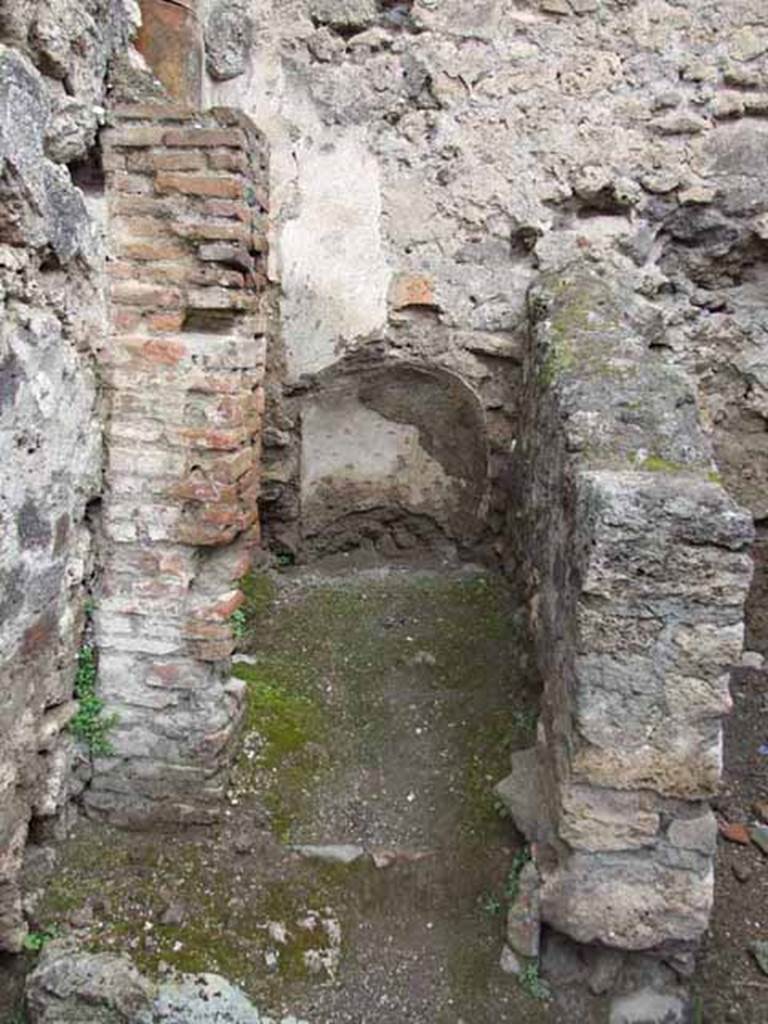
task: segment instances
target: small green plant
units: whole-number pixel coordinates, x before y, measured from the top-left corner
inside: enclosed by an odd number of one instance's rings
[[[629,457],[636,469],[647,472],[660,473],[678,473],[685,472],[687,468],[685,465],[667,460],[656,454],[650,454],[639,460],[636,452]]]
[[[480,907],[483,912],[489,916],[498,916],[503,911],[503,906],[500,900],[492,893],[486,893],[479,900]]]
[[[53,927],[49,927],[45,929],[29,931],[23,942],[24,951],[36,953],[40,952],[49,941],[57,937],[57,930]]]
[[[519,884],[520,876],[525,866],[531,859],[531,853],[528,846],[523,846],[513,855],[512,864],[507,879],[505,889],[505,895],[509,903],[512,904],[516,901],[519,893]]]
[[[496,814],[501,818],[510,818],[510,813],[508,807],[499,798],[494,798],[493,803],[493,808]]]
[[[28,1017],[25,1009],[22,1005],[14,1010],[9,1020],[8,1024],[28,1024]]]
[[[74,694],[79,704],[79,710],[70,723],[70,730],[86,747],[91,758],[110,755],[113,751],[109,736],[109,732],[117,722],[117,715],[104,715],[104,701],[96,694],[97,662],[95,650],[91,645],[86,643],[80,648],[74,690]]]
[[[698,994],[693,996],[692,1017],[692,1024],[704,1024],[704,1007],[702,997]]]
[[[282,568],[293,566],[295,563],[295,556],[293,552],[286,550],[281,550],[276,555],[276,561],[278,566]]]
[[[541,977],[538,961],[531,961],[523,967],[518,977],[520,985],[527,994],[532,998],[541,1001],[548,1001],[551,997],[551,989],[547,981]]]
[[[233,635],[236,640],[241,640],[246,636],[247,630],[247,616],[244,609],[238,608],[230,615],[230,621]]]
[[[575,358],[569,342],[564,337],[559,337],[550,347],[538,372],[538,382],[540,386],[547,388],[553,385],[558,378],[572,369],[575,362]]]
[[[538,714],[537,709],[530,707],[515,710],[512,717],[514,726],[517,731],[527,737],[532,736],[535,732],[538,719]]]

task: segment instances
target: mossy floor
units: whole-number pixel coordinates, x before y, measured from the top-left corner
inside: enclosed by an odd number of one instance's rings
[[[336,575],[291,572],[278,577],[271,606],[268,584],[254,585],[249,619],[234,672],[248,683],[248,709],[224,822],[214,830],[169,835],[126,835],[83,821],[61,850],[58,873],[37,906],[38,926],[79,927],[83,940],[101,949],[128,950],[144,970],[215,970],[240,983],[265,1010],[294,1013],[316,1024],[404,1024],[499,1024],[553,1020],[551,1008],[533,999],[497,967],[504,930],[504,884],[519,837],[495,804],[491,786],[507,772],[510,750],[531,744],[537,701],[524,666],[511,596],[500,579],[469,567],[436,571],[382,569]],[[350,866],[309,859],[290,848],[296,844],[360,844],[367,853]]]

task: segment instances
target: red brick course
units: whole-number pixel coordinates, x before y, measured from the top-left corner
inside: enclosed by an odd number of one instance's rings
[[[159,193],[170,192],[178,192],[188,195],[215,197],[229,199],[236,199],[241,197],[243,192],[243,186],[240,179],[232,176],[218,176],[166,171],[159,171],[154,180],[155,187]]]

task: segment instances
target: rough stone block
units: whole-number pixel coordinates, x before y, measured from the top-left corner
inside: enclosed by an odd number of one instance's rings
[[[213,243],[200,245],[198,249],[198,257],[202,260],[208,262],[213,261],[231,265],[249,271],[253,269],[254,263],[252,258],[244,246],[231,244],[223,243]]]
[[[689,1008],[686,1000],[677,994],[666,994],[648,988],[616,998],[611,1002],[609,1024],[683,1024],[690,1019]]]
[[[546,816],[542,814],[543,802],[542,781],[540,775],[540,758],[538,750],[534,747],[523,751],[515,751],[511,758],[511,773],[495,786],[495,793],[507,809],[517,828],[525,835],[528,840],[534,842],[540,840],[542,827],[546,827]]]
[[[688,850],[692,850],[713,857],[716,851],[718,829],[716,820],[711,810],[707,809],[703,814],[693,818],[677,819],[670,824],[667,834],[669,842],[673,845]]]
[[[590,852],[638,849],[654,845],[660,829],[660,816],[648,794],[631,791],[627,792],[590,786],[573,785],[562,791],[562,805],[559,823],[559,834],[572,848]]]
[[[241,222],[250,224],[254,217],[254,212],[246,203],[228,199],[213,198],[203,200],[202,210],[205,215],[215,218],[228,218],[237,220]]]
[[[130,120],[157,122],[184,122],[199,116],[198,109],[182,104],[161,103],[117,103],[112,106],[110,112],[113,119],[116,123]]]
[[[707,926],[713,903],[714,879],[712,868],[700,870],[670,867],[651,857],[639,858],[624,854],[575,854],[559,869],[544,877],[541,891],[542,920],[580,942],[601,944],[632,950],[652,949],[671,941],[694,943],[699,941]]]

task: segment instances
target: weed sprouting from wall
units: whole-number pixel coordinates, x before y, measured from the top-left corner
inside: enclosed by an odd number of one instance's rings
[[[537,961],[532,961],[523,966],[519,976],[519,982],[524,991],[532,998],[541,1001],[547,1001],[552,997],[551,989],[547,981],[541,977],[539,965]]]
[[[519,892],[520,876],[525,866],[531,859],[531,852],[529,846],[523,846],[514,854],[511,867],[507,879],[505,889],[505,895],[509,903],[513,904],[517,899]]]
[[[236,640],[241,640],[246,636],[248,620],[245,611],[241,608],[232,613],[230,620],[233,635]]]
[[[113,751],[108,734],[117,722],[117,716],[104,714],[104,703],[97,693],[97,655],[95,647],[89,643],[84,643],[78,653],[78,662],[74,688],[74,695],[79,704],[79,710],[70,723],[70,731],[86,748],[91,759],[110,755]]]

